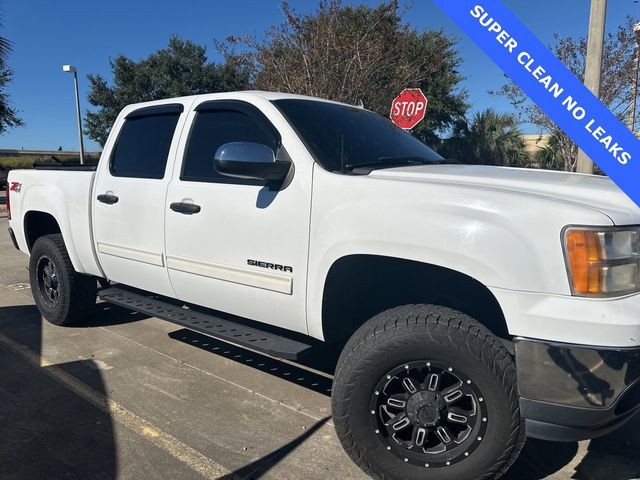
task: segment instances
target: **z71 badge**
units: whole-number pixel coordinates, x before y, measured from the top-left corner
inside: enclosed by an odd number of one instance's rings
[[[19,193],[21,190],[22,184],[19,182],[11,182],[9,190],[15,192]]]

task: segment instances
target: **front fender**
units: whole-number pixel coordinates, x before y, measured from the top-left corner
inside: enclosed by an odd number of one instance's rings
[[[546,199],[538,196],[492,189],[471,188],[453,184],[441,184],[333,174],[316,167],[314,171],[314,184],[309,267],[308,323],[310,334],[322,339],[322,302],[324,283],[331,266],[339,259],[347,255],[368,254],[416,261],[453,270],[471,277],[487,287],[562,295],[571,295],[561,241],[561,232],[567,224],[612,225],[611,220],[604,214],[572,204]]]

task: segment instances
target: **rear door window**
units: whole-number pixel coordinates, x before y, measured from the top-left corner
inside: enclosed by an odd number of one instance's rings
[[[111,157],[110,166],[110,171],[113,176],[122,177],[160,179],[164,177],[169,151],[179,117],[181,111],[171,111],[163,113],[144,115],[131,115],[127,117],[119,135]]]

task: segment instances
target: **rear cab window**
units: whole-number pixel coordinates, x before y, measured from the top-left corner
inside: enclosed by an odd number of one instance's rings
[[[180,103],[141,108],[128,114],[120,131],[111,155],[109,166],[111,176],[137,178],[160,179],[164,177],[168,156],[176,127],[183,107]]]

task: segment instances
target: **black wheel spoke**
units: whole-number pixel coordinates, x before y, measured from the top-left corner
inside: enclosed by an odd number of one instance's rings
[[[413,439],[412,439],[414,444],[419,447],[423,446],[427,437],[428,432],[429,431],[425,428],[420,427],[415,429]]]
[[[446,403],[450,404],[455,402],[461,399],[465,395],[459,385],[451,388],[447,391],[443,392],[443,398]]]
[[[450,422],[465,425],[467,425],[469,418],[463,411],[455,409],[449,409],[447,416],[447,420]]]
[[[418,389],[414,383],[414,380],[408,377],[402,380],[402,384],[406,391],[410,394],[415,394],[418,390]]]
[[[403,409],[406,407],[407,401],[407,396],[403,394],[398,394],[390,396],[387,400],[387,405],[390,407],[397,409]]]
[[[435,432],[438,437],[443,444],[446,445],[450,444],[453,440],[453,438],[447,427],[442,426],[438,426]]]
[[[394,431],[399,431],[409,427],[411,423],[408,417],[404,413],[392,418],[388,423],[388,426]]]
[[[430,391],[437,391],[440,384],[440,375],[436,373],[433,373],[428,376],[427,381],[427,389]]]

